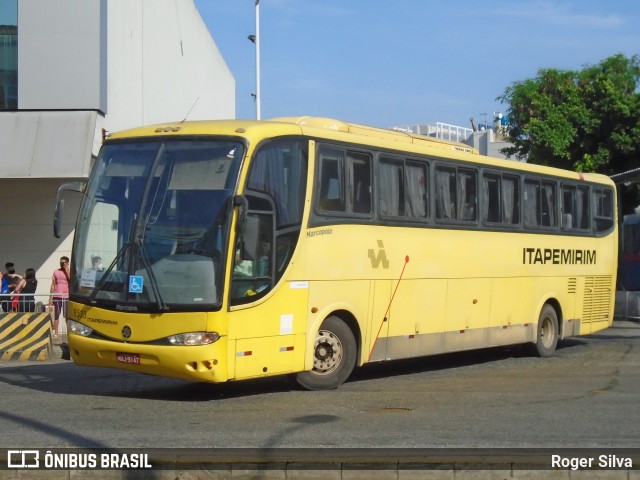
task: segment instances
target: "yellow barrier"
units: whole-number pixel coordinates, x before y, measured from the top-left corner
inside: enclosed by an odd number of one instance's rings
[[[0,314],[0,360],[4,361],[17,360],[46,360],[50,358],[52,353],[52,342],[50,322],[50,315],[46,313],[11,313],[7,314]]]

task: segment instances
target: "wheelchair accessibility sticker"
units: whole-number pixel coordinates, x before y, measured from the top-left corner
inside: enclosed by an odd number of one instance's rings
[[[143,289],[143,278],[144,277],[140,276],[131,275],[129,278],[129,293],[142,293]]]

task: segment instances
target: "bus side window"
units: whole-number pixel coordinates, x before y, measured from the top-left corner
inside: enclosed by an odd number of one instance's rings
[[[557,210],[556,189],[555,183],[551,182],[532,179],[525,180],[524,203],[524,221],[526,227],[553,227],[557,226],[556,215]]]
[[[501,179],[501,185],[502,213],[503,211],[502,221],[506,224],[514,225],[520,223],[520,197],[518,177],[505,175]]]
[[[279,140],[267,144],[258,151],[251,167],[247,184],[247,188],[254,191],[265,193],[271,197],[276,207],[276,225],[278,229],[292,225],[300,225],[302,217],[306,187],[307,153],[304,143],[297,140]]]
[[[594,191],[595,211],[594,220],[596,232],[605,232],[613,226],[614,213],[613,212],[613,195],[611,190],[604,190],[598,189]]]
[[[459,206],[460,210],[458,218],[462,220],[473,221],[477,220],[477,200],[476,171],[459,169],[458,172],[459,198],[460,196]]]
[[[445,220],[456,220],[473,221],[477,220],[478,211],[477,206],[477,171],[461,168],[439,167],[436,168],[436,219]]]
[[[556,226],[556,216],[555,212],[557,211],[556,193],[555,184],[542,181],[542,191],[541,189],[542,196],[541,207],[542,205],[541,218],[541,225],[547,227],[552,227]]]
[[[344,156],[343,152],[331,150],[322,150],[320,153],[320,187],[318,207],[321,211],[340,212],[345,212],[344,180]]]
[[[422,162],[417,162],[407,161],[405,164],[405,212],[408,217],[419,218],[426,218],[428,215],[428,194],[427,190],[428,182],[428,176],[427,164]]]
[[[540,190],[539,183],[534,181],[526,180],[524,186],[524,200],[523,204],[524,208],[524,223],[525,227],[534,227],[540,225],[539,216],[540,206],[539,208],[540,198]]]
[[[378,175],[379,207],[380,214],[384,216],[392,216],[396,217],[403,214],[404,202],[404,187],[402,171],[402,161],[395,159],[380,158]]]
[[[379,209],[381,215],[393,217],[404,217],[412,219],[426,219],[428,215],[428,164],[422,161],[394,158],[380,158],[379,165],[378,185]]]
[[[349,174],[350,172],[351,209],[353,213],[368,214],[372,212],[371,197],[371,158],[368,154],[354,153],[348,152]]]
[[[483,220],[487,222],[496,223],[501,222],[502,216],[500,206],[500,176],[495,174],[484,174],[483,177],[484,195],[486,200],[485,205],[485,210],[483,213]]]
[[[580,229],[584,230],[589,229],[589,192],[588,187],[582,186],[562,185],[562,229]]]
[[[483,176],[483,188],[484,208],[482,216],[483,221],[491,223],[501,223],[507,225],[515,225],[519,223],[519,189],[518,178],[513,176],[494,173],[485,173]]]
[[[457,214],[456,173],[455,169],[442,167],[436,168],[436,219],[457,219]]]

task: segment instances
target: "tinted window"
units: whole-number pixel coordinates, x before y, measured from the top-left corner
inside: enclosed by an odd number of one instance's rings
[[[271,197],[276,208],[276,220],[278,228],[289,225],[299,224],[302,218],[306,188],[307,172],[307,164],[306,143],[295,140],[279,140],[266,145],[259,150],[251,167],[248,182],[248,189],[264,193]]]
[[[526,227],[553,227],[557,226],[556,215],[557,208],[556,197],[556,188],[553,182],[531,179],[526,179],[525,184],[523,203],[524,211],[524,223]]]
[[[436,218],[441,220],[454,219],[466,221],[473,221],[477,220],[478,211],[477,184],[477,173],[473,170],[462,168],[438,167],[436,170]]]
[[[367,153],[322,148],[320,152],[320,172],[317,208],[319,212],[340,212],[363,215],[370,215],[372,211],[372,157]]]
[[[371,158],[368,154],[354,153],[348,153],[347,159],[349,167],[350,198],[351,210],[354,213],[369,214],[372,212],[372,177]]]
[[[514,176],[489,173],[485,173],[483,177],[484,208],[483,215],[483,221],[490,223],[500,223],[510,225],[515,225],[519,223],[519,210],[520,196],[518,178]]]
[[[614,219],[614,199],[612,190],[606,189],[596,189],[594,193],[595,209],[595,228],[597,232],[602,232],[612,228]]]
[[[589,217],[590,212],[589,205],[589,188],[585,186],[562,185],[562,221],[561,225],[563,229],[572,229],[589,230],[591,225]]]
[[[345,200],[344,171],[344,152],[324,149],[320,151],[320,170],[319,193],[318,207],[320,211],[337,212],[344,212],[346,204]]]

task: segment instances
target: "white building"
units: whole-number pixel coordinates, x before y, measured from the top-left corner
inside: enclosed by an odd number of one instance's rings
[[[513,145],[506,140],[505,130],[506,124],[502,122],[504,118],[501,113],[495,115],[493,125],[483,125],[478,129],[473,122],[473,128],[468,128],[440,122],[427,124],[418,124],[399,127],[393,127],[394,129],[424,135],[455,142],[464,143],[478,150],[480,154],[497,158],[507,158],[502,150]]]
[[[29,267],[36,268],[39,294],[49,292],[51,275],[61,255],[70,256],[71,240],[80,194],[66,196],[62,239],[54,239],[52,227],[56,190],[62,182],[86,179],[105,133],[137,126],[185,119],[235,118],[235,80],[211,37],[192,0],[3,0],[0,33],[0,222],[0,270],[10,260],[21,274]],[[6,22],[7,6],[15,21]]]
[[[505,140],[505,136],[500,133],[496,133],[493,129],[485,129],[487,130],[473,131],[471,135],[463,142],[479,151],[480,154],[503,159],[507,158],[502,150],[513,145],[512,143]],[[510,158],[515,161],[515,158]]]

